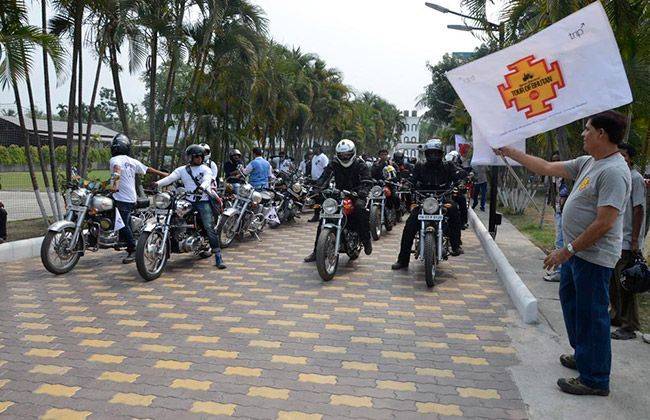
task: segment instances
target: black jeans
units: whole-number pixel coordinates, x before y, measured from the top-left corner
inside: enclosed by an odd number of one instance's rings
[[[347,218],[347,223],[359,236],[363,244],[370,241],[369,211],[365,207],[365,200],[357,199],[354,203],[355,208],[353,213]],[[317,232],[314,244],[314,252],[315,252],[321,230],[321,223],[318,224]]]
[[[135,207],[135,203],[131,203],[114,200],[115,206],[118,210],[125,225],[119,232],[120,239],[127,243],[127,252],[134,252],[136,247],[135,241],[131,227],[131,214]]]
[[[468,208],[466,196],[464,193],[460,193],[454,197],[454,200],[458,206],[460,214],[460,218],[461,226],[468,223]]]
[[[397,261],[404,265],[408,265],[410,260],[411,251],[415,237],[418,233],[421,225],[418,216],[420,213],[420,207],[416,207],[411,213],[405,224],[402,236],[400,251]],[[451,246],[455,249],[461,245],[461,230],[460,213],[456,204],[452,202],[452,207],[448,208],[446,215],[448,219],[445,233],[449,236]]]

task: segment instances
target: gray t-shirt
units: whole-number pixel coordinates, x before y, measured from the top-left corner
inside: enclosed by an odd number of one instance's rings
[[[477,166],[475,167],[476,183],[477,184],[487,183],[487,170],[486,166]]]
[[[639,245],[639,249],[644,250],[644,238],[646,219],[645,221],[646,199],[646,191],[645,182],[640,173],[636,169],[631,169],[631,192],[627,206],[624,213],[623,232],[623,250],[632,250],[633,212],[634,207],[643,206],[643,217],[638,239]]]
[[[575,180],[574,186],[564,206],[562,222],[564,239],[565,243],[571,243],[592,224],[596,218],[598,207],[610,206],[615,208],[620,212],[613,227],[591,247],[575,254],[580,258],[592,263],[613,269],[621,256],[623,231],[623,215],[630,195],[631,185],[630,170],[621,154],[617,153],[606,158],[597,160],[590,156],[583,156],[573,160],[565,162],[565,167],[571,178]]]

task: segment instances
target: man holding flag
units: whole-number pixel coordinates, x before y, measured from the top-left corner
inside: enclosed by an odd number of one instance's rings
[[[509,147],[499,148],[502,155],[513,159],[537,174],[572,179],[576,182],[564,206],[562,223],[565,247],[554,251],[544,260],[545,268],[553,268],[561,265],[560,299],[569,340],[575,354],[561,356],[560,361],[565,367],[578,370],[580,377],[558,379],[558,385],[563,392],[579,395],[608,396],[611,364],[610,320],[608,311],[609,295],[609,279],[621,253],[623,230],[623,217],[631,188],[630,172],[624,159],[619,152],[619,146],[623,141],[626,125],[626,117],[613,111],[607,111],[590,117],[583,132],[584,150],[588,155],[564,162],[549,162]]]

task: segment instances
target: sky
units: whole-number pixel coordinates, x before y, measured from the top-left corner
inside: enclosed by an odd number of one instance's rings
[[[251,0],[263,8],[269,21],[269,34],[273,39],[290,47],[300,47],[303,51],[316,53],[330,66],[339,69],[344,74],[344,82],[359,92],[370,90],[402,109],[414,109],[417,99],[431,79],[426,66],[427,62],[436,63],[444,54],[459,51],[471,51],[481,43],[471,33],[446,29],[446,25],[462,23],[460,18],[447,14],[443,14],[426,7],[423,0]],[[142,103],[146,87],[140,78],[142,70],[137,74],[122,72],[121,77],[126,103]],[[96,60],[89,48],[83,51],[84,76],[83,85],[84,103],[90,102]],[[42,57],[38,49],[32,74],[35,99],[38,108],[44,110]],[[58,86],[52,86],[52,102],[55,110],[58,103],[68,103],[69,81],[65,80]],[[0,108],[13,108],[13,93],[3,89],[0,93]],[[40,26],[40,6],[38,2],[29,2],[31,23]],[[99,86],[113,88],[109,70],[104,65]],[[454,10],[460,10],[458,0],[439,0],[435,2]],[[122,66],[126,69],[126,57],[121,57]],[[26,102],[26,90],[20,91]],[[57,79],[51,74],[51,84]]]

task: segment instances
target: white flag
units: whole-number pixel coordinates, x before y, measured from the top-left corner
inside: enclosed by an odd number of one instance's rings
[[[503,159],[495,154],[492,148],[483,134],[481,133],[479,128],[473,122],[472,127],[473,151],[471,165],[474,166],[480,165],[491,166],[505,166]],[[524,152],[526,151],[526,139],[521,139],[511,145],[511,146]],[[521,166],[519,163],[509,158],[505,158],[511,166]]]
[[[492,147],[501,147],[570,123],[579,119],[632,102],[632,95],[614,35],[601,2],[595,2],[519,43],[448,72],[447,76],[474,121]]]
[[[114,227],[114,231],[118,231],[125,226],[125,224],[117,207],[115,207],[115,214]]]
[[[266,218],[270,223],[280,224],[281,222],[279,218],[275,209],[275,207],[271,207],[268,212]]]

